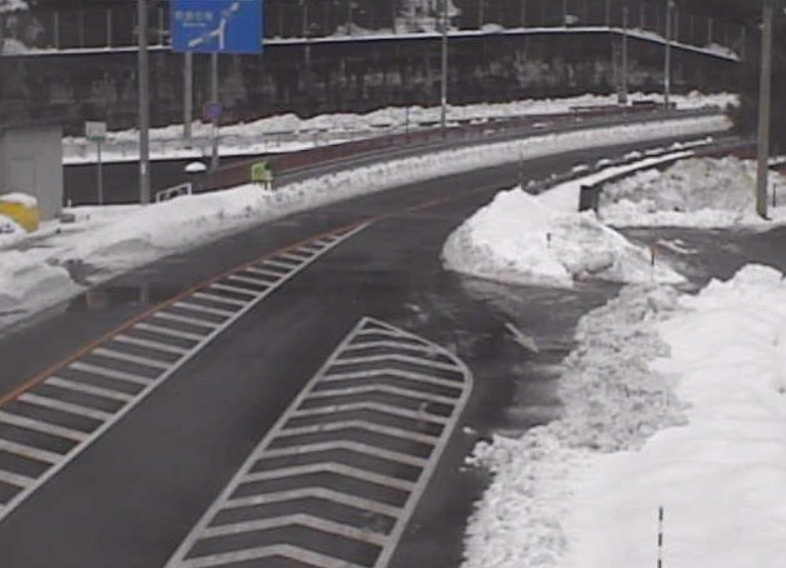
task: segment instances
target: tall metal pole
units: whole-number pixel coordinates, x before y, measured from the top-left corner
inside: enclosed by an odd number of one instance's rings
[[[772,72],[773,9],[773,0],[763,0],[763,24],[761,73],[759,89],[760,93],[759,108],[757,185],[756,192],[756,210],[758,215],[766,219],[767,214],[768,165],[770,146],[771,85]]]
[[[621,91],[619,97],[619,104],[626,105],[628,101],[628,36],[629,14],[629,9],[626,5],[623,9],[623,26],[622,49],[622,78]]]
[[[190,147],[192,143],[193,101],[193,52],[187,50],[184,54],[184,102],[183,106],[184,112],[183,116],[184,138],[186,147]]]
[[[667,7],[666,14],[666,31],[665,56],[664,79],[664,107],[669,110],[670,107],[671,83],[671,55],[672,33],[673,12],[674,4],[673,0],[666,0]]]
[[[442,9],[441,18],[442,22],[441,63],[441,118],[440,122],[443,132],[446,128],[447,118],[448,77],[448,29],[449,25],[448,14],[448,0],[442,0]]]
[[[151,194],[150,173],[149,131],[150,127],[150,73],[148,39],[147,35],[148,29],[148,21],[147,0],[137,0],[138,16],[138,72],[139,102],[139,121],[140,135],[139,144],[140,154],[139,173],[140,203],[145,204],[149,203]]]
[[[214,171],[219,167],[219,113],[214,109],[212,120],[212,143],[211,170]],[[217,107],[219,101],[218,90],[218,52],[211,52],[211,102]]]

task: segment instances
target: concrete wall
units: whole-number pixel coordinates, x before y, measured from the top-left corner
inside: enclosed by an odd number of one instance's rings
[[[42,219],[51,219],[60,214],[63,202],[62,131],[61,126],[46,126],[44,127],[14,128],[0,131],[0,193],[21,192],[33,195],[38,199]]]

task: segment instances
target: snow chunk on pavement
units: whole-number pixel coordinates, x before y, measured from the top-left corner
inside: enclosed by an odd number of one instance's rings
[[[660,226],[725,227],[741,224],[750,224],[762,222],[755,214],[754,200],[756,181],[756,164],[750,160],[741,160],[735,157],[719,158],[697,158],[681,161],[662,172],[656,169],[645,170],[622,180],[605,186],[601,194],[599,214],[603,221],[614,226]],[[786,178],[776,173],[771,173],[770,197],[774,191],[781,196],[786,196]],[[772,212],[774,217],[780,220],[786,220],[786,208],[775,208]]]
[[[537,198],[517,188],[499,193],[491,203],[479,211],[450,236],[443,249],[444,264],[450,269],[475,276],[510,282],[571,287],[576,279],[595,278],[623,282],[649,282],[678,283],[683,281],[682,277],[663,264],[652,267],[649,252],[630,243],[623,236],[600,223],[592,212],[571,213],[554,210],[544,204]]]

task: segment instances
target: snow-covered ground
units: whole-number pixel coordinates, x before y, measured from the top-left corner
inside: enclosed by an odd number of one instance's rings
[[[467,529],[464,568],[621,568],[656,565],[660,508],[665,512],[663,566],[691,567],[778,568],[786,565],[786,509],[782,497],[786,472],[786,279],[773,268],[749,264],[728,282],[713,281],[696,295],[683,294],[669,284],[671,272],[653,273],[645,255],[607,225],[714,227],[772,227],[786,219],[784,208],[770,210],[776,222],[757,219],[754,213],[755,163],[734,158],[691,158],[664,169],[645,171],[604,187],[599,215],[575,213],[580,184],[603,180],[604,172],[574,180],[534,198],[517,189],[503,192],[453,233],[442,249],[448,268],[502,281],[569,286],[575,279],[588,276],[630,282],[614,300],[583,317],[576,332],[577,347],[563,363],[557,392],[563,404],[561,418],[515,439],[498,436],[477,446],[470,461],[495,474]],[[771,195],[782,196],[785,179],[773,173]]]
[[[441,107],[415,107],[390,107],[364,114],[329,114],[303,119],[293,114],[278,115],[252,122],[223,127],[220,132],[222,153],[235,155],[286,152],[365,137],[403,131],[408,123],[413,128],[436,124],[440,119]],[[558,99],[531,99],[505,103],[449,106],[448,115],[449,122],[466,121],[483,121],[538,114],[556,114],[568,112],[574,107],[602,106],[616,103],[616,97],[608,96],[583,95],[583,96]],[[155,159],[186,158],[203,158],[211,154],[211,125],[194,121],[192,149],[184,147],[182,125],[175,125],[151,130],[151,157]],[[110,132],[102,148],[102,161],[130,161],[138,159],[138,130]],[[91,163],[96,161],[96,145],[82,137],[66,137],[64,141],[64,164]],[[688,109],[711,105],[723,107],[738,104],[737,96],[723,93],[713,95],[694,94],[673,97],[679,108]],[[661,100],[661,94],[632,94],[632,100],[643,99]]]

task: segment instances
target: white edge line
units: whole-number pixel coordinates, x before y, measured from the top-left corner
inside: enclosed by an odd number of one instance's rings
[[[259,460],[269,444],[278,436],[284,425],[289,420],[291,411],[297,409],[304,399],[308,397],[313,386],[317,384],[326,370],[333,364],[334,360],[344,347],[350,343],[358,331],[366,323],[366,318],[362,318],[342,340],[339,345],[332,353],[282,414],[260,443],[256,447],[219,495],[208,508],[200,519],[167,562],[164,568],[173,568],[187,565],[185,558],[187,554],[201,537],[215,515],[223,508],[223,504],[228,501],[236,489],[250,472],[255,463]],[[325,250],[332,248],[333,244]]]
[[[369,317],[363,317],[343,339],[280,417],[219,495],[208,508],[163,568],[178,568],[188,565],[185,557],[202,535],[212,520],[250,472],[254,465],[263,455],[268,445],[277,437],[293,411],[310,395],[313,388],[321,379],[324,373],[334,364],[338,357],[355,338],[366,324],[381,325],[390,329],[389,325]],[[388,538],[388,544],[383,547],[374,568],[384,568],[395,550],[402,536],[403,532],[433,473],[465,407],[473,386],[471,372],[463,361],[441,346],[435,345],[437,350],[447,355],[461,370],[465,380],[462,395],[455,401],[453,428],[449,423],[445,426],[418,480],[414,485],[404,508]],[[401,333],[406,336],[417,337],[406,332]],[[336,243],[332,243],[326,250],[332,248]]]
[[[453,414],[455,418],[452,422],[446,425],[441,434],[437,444],[429,457],[429,462],[422,472],[413,490],[410,494],[403,510],[389,536],[389,545],[384,547],[373,568],[386,568],[401,539],[409,521],[437,466],[465,408],[470,395],[473,389],[473,376],[471,371],[462,360],[444,348],[438,347],[442,352],[449,355],[463,371],[465,383],[462,394],[455,404]]]
[[[372,222],[367,222],[355,227],[329,246],[325,248],[323,253],[316,255],[280,280],[276,285],[267,289],[264,294],[250,301],[247,306],[240,309],[234,316],[223,323],[198,343],[192,347],[191,351],[178,360],[174,366],[164,372],[140,392],[135,400],[125,405],[107,421],[103,423],[87,437],[72,447],[63,460],[49,468],[30,485],[18,493],[0,508],[0,522],[33,493],[79,455],[110,428],[143,401],[159,386],[195,356],[209,343],[284,283],[340,243],[367,228]]]

